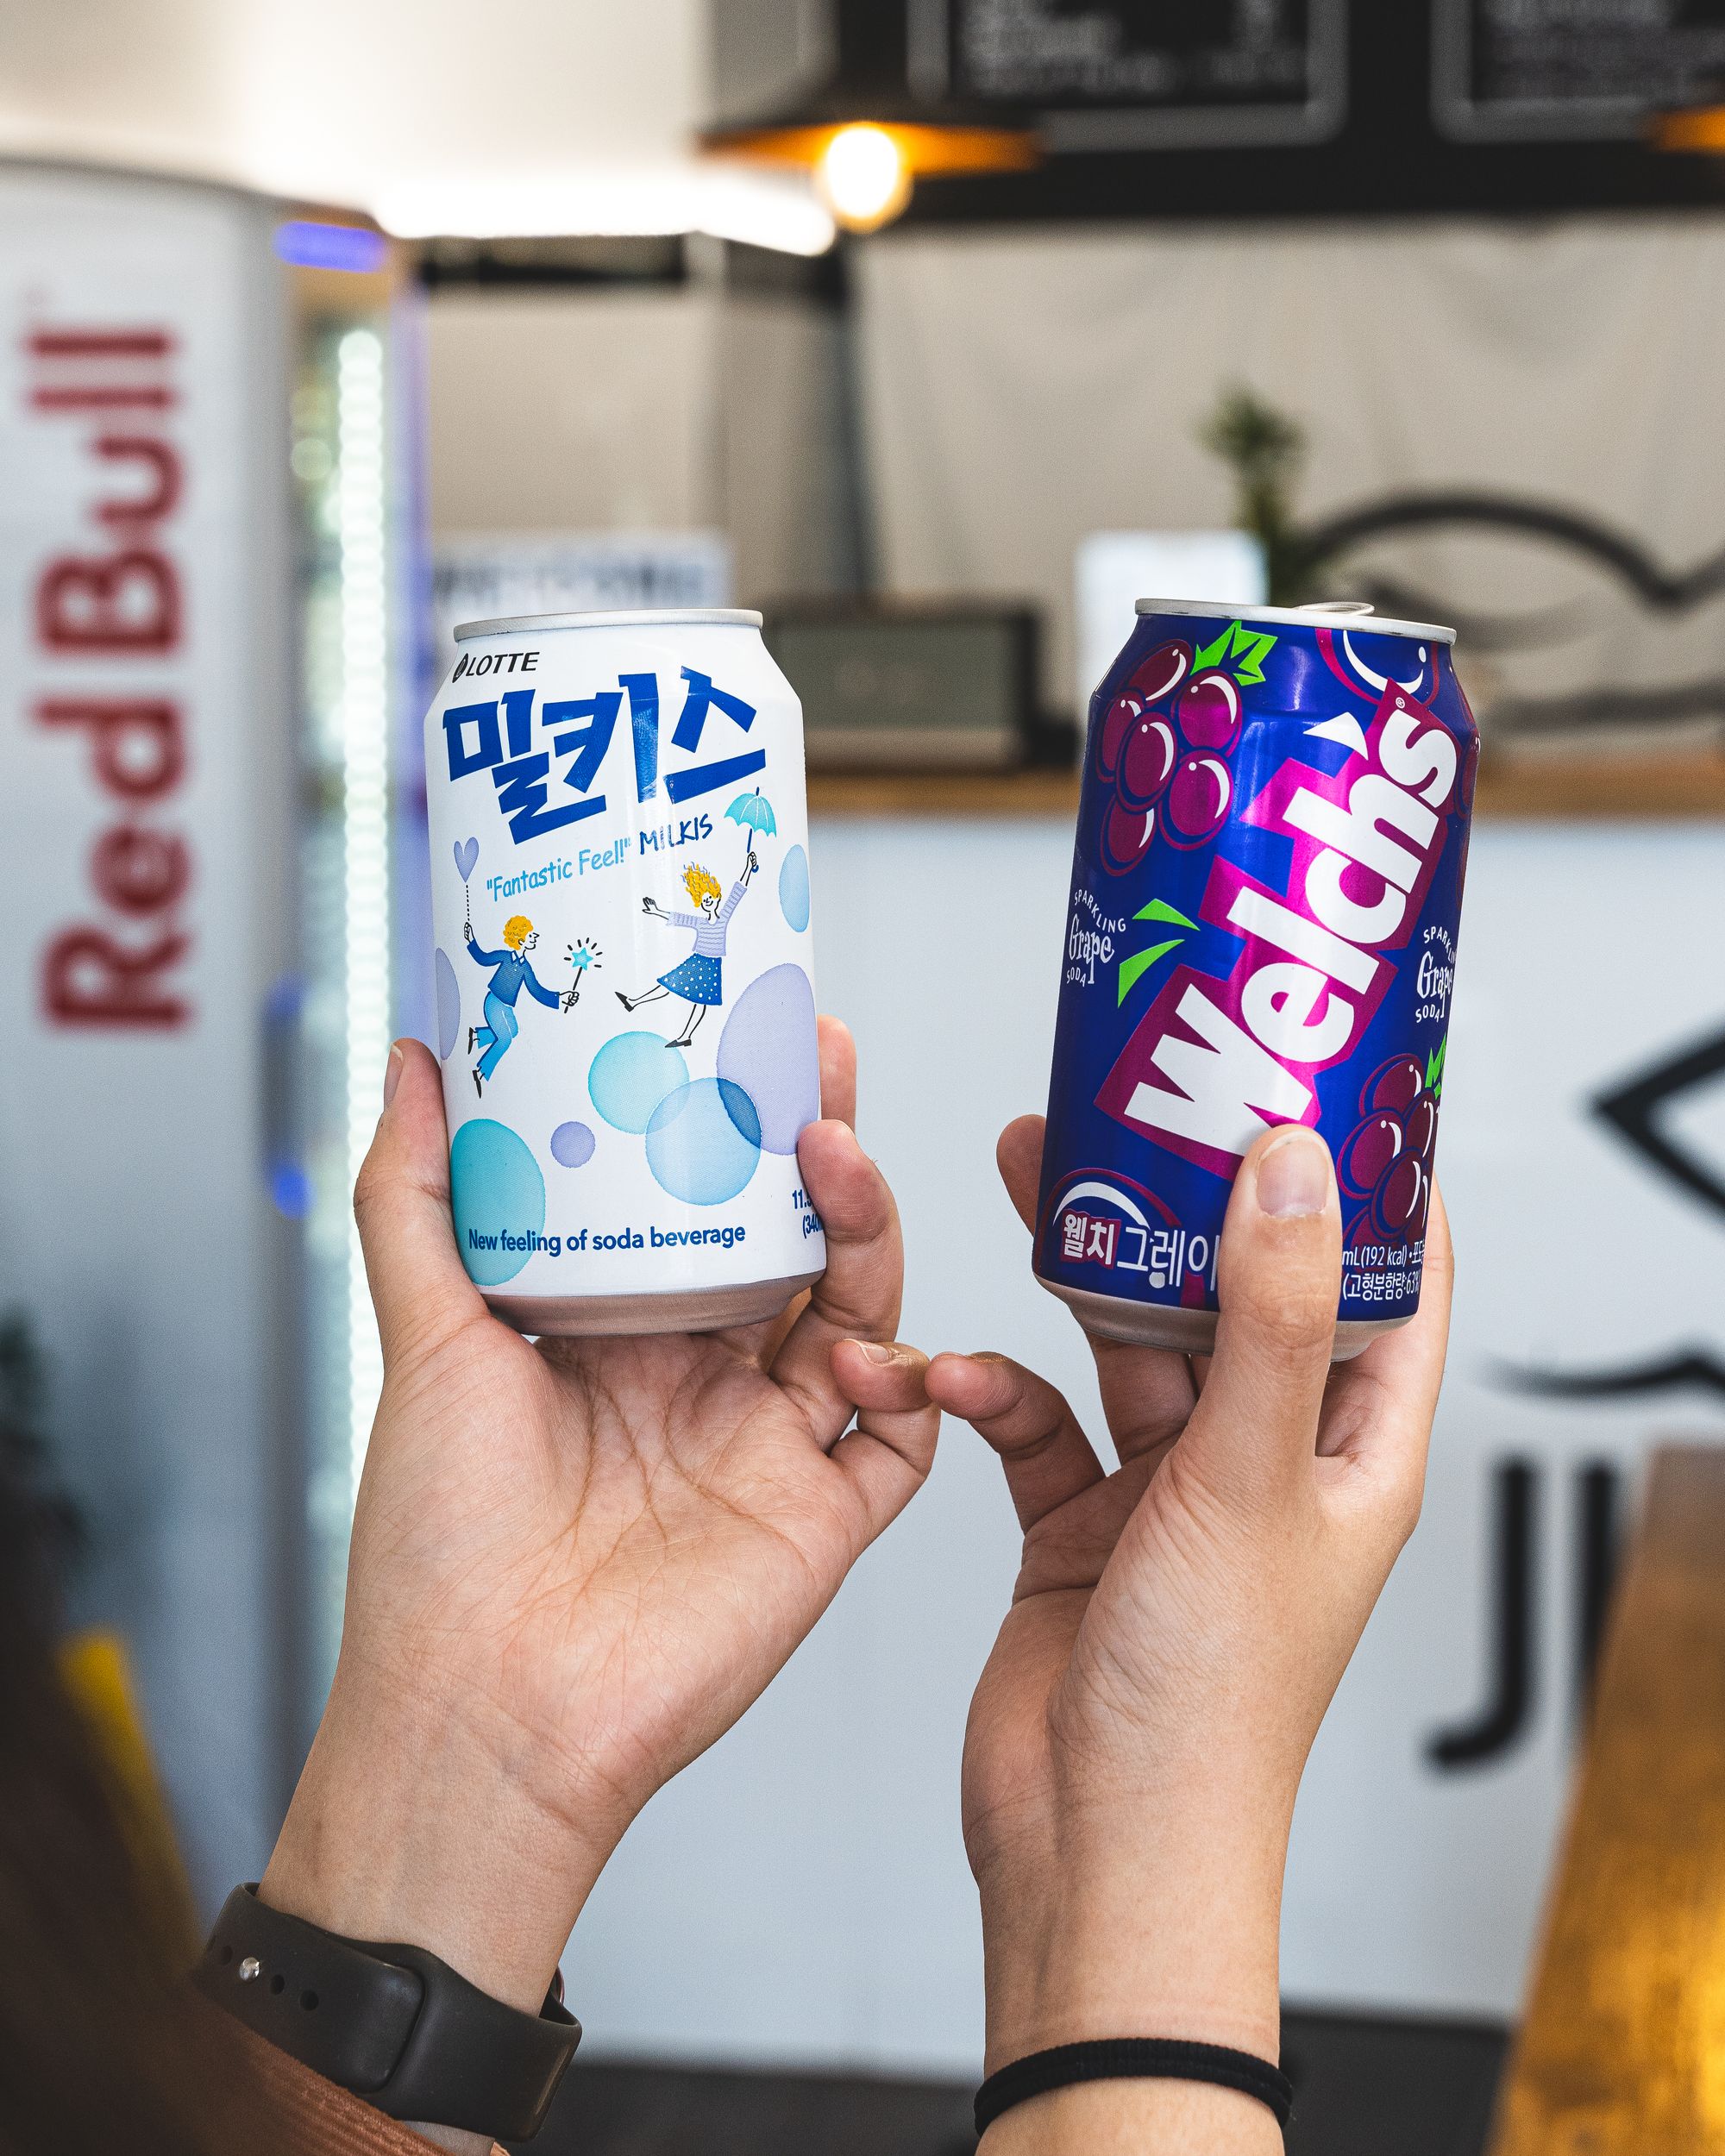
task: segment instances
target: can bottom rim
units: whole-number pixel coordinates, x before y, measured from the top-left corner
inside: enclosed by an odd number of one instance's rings
[[[1113,1340],[1189,1353],[1209,1353],[1214,1350],[1218,1313],[1140,1302],[1075,1288],[1036,1275],[1039,1284],[1070,1307],[1086,1329]],[[1332,1361],[1338,1363],[1353,1360],[1376,1338],[1409,1322],[1408,1316],[1371,1320],[1338,1321]]]
[[[486,1292],[485,1299],[492,1313],[526,1335],[544,1337],[602,1338],[721,1330],[763,1321],[780,1316],[793,1297],[823,1277],[818,1270],[777,1280],[674,1293],[551,1297],[513,1296]]]

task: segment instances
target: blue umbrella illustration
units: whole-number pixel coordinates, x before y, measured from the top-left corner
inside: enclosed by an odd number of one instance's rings
[[[771,805],[761,793],[758,787],[753,792],[738,794],[724,812],[725,818],[744,827],[748,834],[749,849],[752,852],[755,836],[760,834],[776,835],[776,819]]]

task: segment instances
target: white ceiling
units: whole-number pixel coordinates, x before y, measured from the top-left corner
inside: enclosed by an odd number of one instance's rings
[[[280,194],[367,210],[402,233],[512,234],[712,229],[812,252],[831,239],[831,225],[801,183],[696,162],[689,143],[706,107],[706,0],[0,0],[0,151],[133,164],[237,181]]]

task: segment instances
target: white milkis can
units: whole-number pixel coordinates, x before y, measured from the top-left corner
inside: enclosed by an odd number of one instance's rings
[[[459,654],[425,720],[437,1032],[450,1137],[454,1223],[464,1263],[495,1313],[529,1333],[589,1335],[712,1329],[770,1318],[825,1270],[825,1238],[798,1171],[797,1138],[819,1112],[801,713],[797,699],[763,644],[756,612],[693,611],[567,614],[468,624],[455,630]]]

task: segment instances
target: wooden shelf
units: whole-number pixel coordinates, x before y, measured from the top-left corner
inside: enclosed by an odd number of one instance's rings
[[[1725,818],[1725,753],[1711,749],[1690,749],[1640,755],[1617,753],[1585,755],[1489,750],[1482,761],[1475,811],[1480,817],[1498,819],[1582,820]],[[1057,770],[1005,773],[946,773],[810,774],[809,805],[815,814],[854,817],[939,816],[1074,819],[1078,799],[1077,775]]]
[[[1725,2132],[1725,1448],[1665,1449],[1654,1456],[1644,1515],[1616,1598],[1569,1827],[1550,1908],[1529,2009],[1500,2103],[1494,2156],[1721,2156]]]

